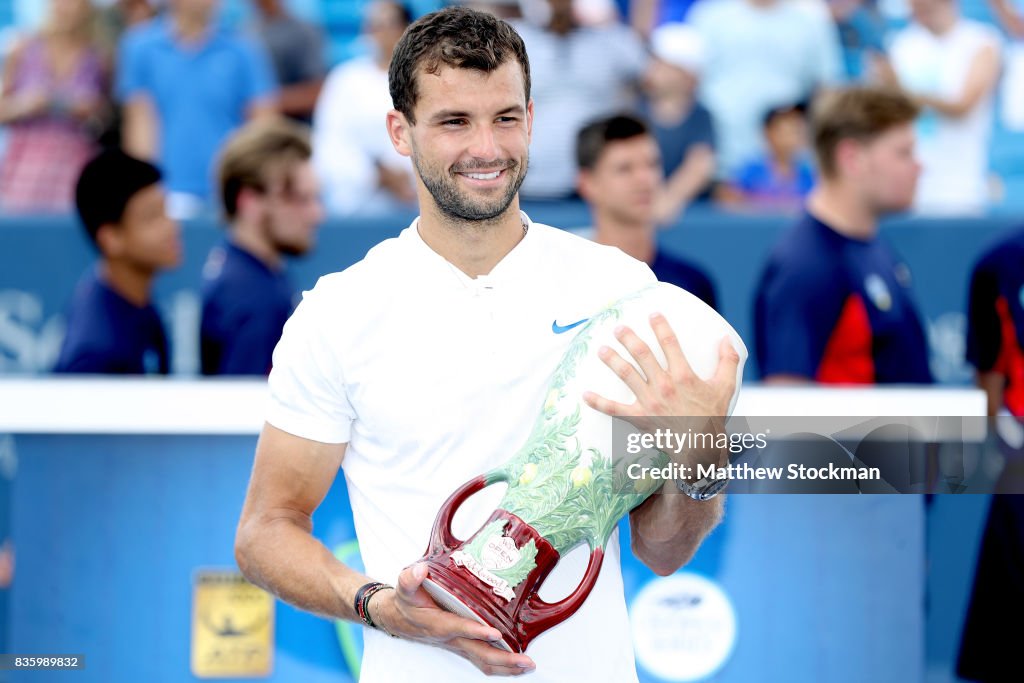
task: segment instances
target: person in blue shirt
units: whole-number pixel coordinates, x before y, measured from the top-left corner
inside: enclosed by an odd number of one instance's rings
[[[283,269],[285,257],[302,255],[312,247],[317,226],[324,219],[316,177],[310,160],[311,150],[307,127],[282,119],[247,124],[228,141],[221,155],[219,174],[220,193],[225,217],[229,224],[227,239],[211,251],[203,269],[202,312],[200,331],[201,372],[206,375],[267,375],[271,368],[273,351],[294,305],[295,292]]]
[[[591,209],[594,222],[593,239],[600,243],[616,246],[629,255],[648,264],[659,281],[670,283],[689,291],[713,308],[717,307],[715,289],[710,279],[699,267],[659,249],[656,242],[656,208],[659,197],[666,189],[658,143],[645,123],[640,119],[626,115],[617,115],[595,121],[585,126],[578,134],[576,150],[579,192]]]
[[[269,57],[258,43],[221,27],[216,18],[218,0],[172,0],[167,13],[126,32],[119,45],[116,79],[116,95],[123,107],[123,143],[127,152],[158,164],[166,175],[172,214],[180,218],[198,213],[211,195],[212,175],[215,154],[230,132],[249,119],[271,115],[276,109],[276,85]]]
[[[801,103],[771,108],[764,116],[763,125],[765,151],[744,163],[728,183],[719,186],[716,198],[722,203],[740,208],[781,211],[793,211],[800,208],[814,184],[814,169],[808,151],[807,127],[805,118],[806,106]]]
[[[914,121],[919,111],[916,104],[900,92],[858,86],[821,96],[812,114],[812,137],[821,177],[807,202],[805,215],[773,246],[757,287],[754,320],[757,362],[765,382],[815,382],[840,384],[931,383],[927,339],[911,290],[911,276],[908,267],[877,234],[881,216],[908,208],[912,202],[920,167],[914,156]]]
[[[67,330],[54,371],[59,373],[122,374],[167,374],[169,370],[169,348],[163,324],[151,301],[153,280],[159,272],[176,267],[180,263],[182,251],[178,225],[166,215],[160,171],[152,165],[115,150],[101,152],[84,167],[76,186],[77,211],[86,231],[100,253],[100,260],[87,271],[77,286],[67,316]]]

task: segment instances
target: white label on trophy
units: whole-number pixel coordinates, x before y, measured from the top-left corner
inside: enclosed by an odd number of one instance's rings
[[[455,564],[466,569],[486,584],[492,587],[493,592],[508,601],[514,600],[515,594],[507,581],[495,575],[487,568],[466,552],[460,550],[452,553],[451,558]]]
[[[514,565],[520,560],[520,554],[512,538],[499,535],[492,535],[486,542],[482,550],[480,559],[483,566],[490,570],[502,570]]]

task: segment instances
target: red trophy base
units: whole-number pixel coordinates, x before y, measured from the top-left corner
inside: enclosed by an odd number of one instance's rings
[[[554,603],[546,603],[537,596],[542,583],[559,559],[559,555],[552,545],[531,526],[516,515],[502,509],[495,510],[482,528],[497,520],[505,521],[501,541],[522,548],[532,540],[536,547],[535,566],[524,580],[514,586],[495,587],[469,568],[452,558],[467,544],[452,536],[450,524],[455,509],[471,495],[486,485],[481,476],[460,487],[442,507],[435,522],[429,547],[422,561],[427,565],[428,573],[422,585],[439,606],[448,611],[493,627],[501,633],[501,641],[494,645],[512,652],[522,653],[537,635],[572,616],[581,606],[596,582],[603,559],[603,548],[592,549],[586,572],[577,589],[564,599]]]

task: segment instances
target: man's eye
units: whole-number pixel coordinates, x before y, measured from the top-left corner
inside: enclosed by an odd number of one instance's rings
[[[459,126],[466,122],[464,119],[449,119],[451,120],[444,121],[442,125],[449,126]]]
[[[514,123],[518,121],[517,117],[506,116],[504,117],[499,117],[497,122],[504,123]]]

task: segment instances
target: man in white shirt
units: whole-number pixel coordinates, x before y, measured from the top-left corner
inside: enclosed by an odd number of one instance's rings
[[[386,117],[394,148],[413,159],[421,216],[397,238],[383,242],[352,268],[324,277],[305,297],[283,333],[270,378],[271,407],[260,441],[235,545],[239,566],[251,580],[303,609],[376,627],[367,629],[360,683],[382,683],[422,679],[469,682],[491,675],[518,675],[535,669],[536,681],[637,681],[619,564],[618,537],[613,535],[596,586],[578,613],[533,641],[528,656],[497,648],[498,630],[439,609],[422,587],[426,569],[419,562],[438,508],[457,486],[511,456],[527,435],[542,403],[551,371],[571,340],[571,325],[654,279],[648,267],[621,252],[531,221],[519,210],[517,192],[526,172],[533,113],[526,48],[513,29],[490,14],[450,7],[412,24],[395,50],[389,77],[395,108]],[[670,363],[667,369],[651,365],[652,351],[625,327],[616,333],[645,374],[608,349],[598,355],[629,385],[638,401],[625,406],[588,393],[582,397],[591,408],[621,416],[724,415],[735,385],[738,355],[724,343],[716,376],[705,383],[691,372],[664,317],[651,322]],[[658,574],[671,574],[686,562],[721,515],[721,498],[701,502],[684,495],[656,495],[630,513],[634,553]],[[366,576],[344,565],[310,534],[311,518],[343,464]],[[581,546],[563,555],[540,591],[545,600],[569,593],[584,572],[587,550]],[[466,503],[455,521],[455,534],[466,539],[497,502],[484,491]],[[397,583],[359,603],[376,581]]]
[[[993,125],[993,101],[999,75],[1001,42],[996,29],[961,17],[955,0],[912,0],[914,21],[895,36],[890,51],[891,62],[900,86],[916,97],[925,110],[916,123],[917,145],[922,171],[914,206],[919,212],[933,215],[980,213],[988,203],[988,154]]]
[[[818,88],[835,84],[842,78],[841,52],[838,32],[824,3],[795,0],[717,0],[696,3],[686,18],[703,39],[706,59],[698,97],[713,115],[721,177],[726,177],[763,150],[762,121],[767,111],[781,104],[807,100]]]
[[[338,216],[390,214],[416,208],[410,161],[398,154],[391,145],[383,124],[385,114],[391,107],[387,73],[393,49],[411,20],[409,10],[402,4],[389,0],[376,0],[367,6],[363,32],[373,47],[373,54],[343,62],[330,72],[318,99],[313,119],[313,162],[322,186],[324,203],[329,213]]]

